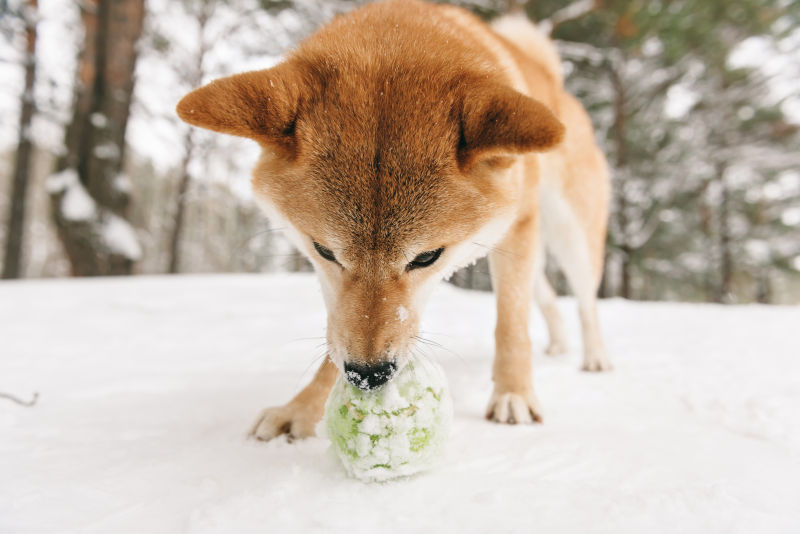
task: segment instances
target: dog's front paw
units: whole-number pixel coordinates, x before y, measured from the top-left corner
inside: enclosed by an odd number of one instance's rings
[[[523,424],[542,421],[540,405],[535,395],[532,391],[528,393],[499,392],[496,389],[490,400],[486,414],[487,419],[495,422],[507,424]]]
[[[599,350],[589,351],[584,354],[584,361],[582,369],[589,372],[598,372],[611,370],[613,368],[608,355],[604,348]]]
[[[259,440],[268,441],[283,434],[287,435],[289,440],[307,438],[315,435],[315,427],[322,415],[321,411],[305,406],[299,406],[291,402],[283,406],[267,408],[260,413],[248,434]]]

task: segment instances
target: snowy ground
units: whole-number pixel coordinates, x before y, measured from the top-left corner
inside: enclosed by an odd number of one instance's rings
[[[287,400],[310,374],[324,322],[321,296],[311,276],[264,275],[0,283],[0,391],[42,394],[35,408],[23,408],[0,398],[0,533],[41,533],[452,532],[609,532],[800,533],[800,308],[707,306],[602,302],[601,316],[617,369],[609,374],[580,373],[578,327],[571,299],[561,303],[574,344],[570,355],[554,358],[541,355],[545,339],[538,315],[532,327],[536,347],[535,382],[546,413],[544,425],[519,427],[496,426],[481,419],[489,395],[494,313],[491,296],[442,287],[431,302],[423,329],[452,351],[433,351],[448,373],[456,406],[456,420],[447,458],[435,472],[386,485],[367,485],[347,478],[320,438],[289,444],[283,439],[265,444],[244,439],[245,430],[261,408]]]

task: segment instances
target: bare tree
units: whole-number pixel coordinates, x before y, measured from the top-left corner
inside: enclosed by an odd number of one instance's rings
[[[168,273],[179,273],[181,254],[180,244],[185,216],[187,196],[192,178],[189,169],[196,146],[194,129],[189,128],[186,132],[184,139],[185,154],[181,162],[181,172],[176,200],[175,219],[170,238],[169,259]],[[217,0],[203,0],[192,4],[188,4],[187,7],[196,7],[195,17],[197,22],[198,40],[198,48],[194,59],[194,63],[184,75],[191,87],[198,87],[202,82],[205,75],[204,62],[210,47],[206,33],[207,24],[217,4]]]
[[[609,72],[612,86],[614,90],[614,140],[616,151],[614,165],[615,173],[617,179],[613,181],[613,192],[619,225],[623,230],[623,236],[629,225],[627,214],[627,198],[625,192],[626,183],[624,174],[627,170],[628,160],[628,149],[626,137],[627,115],[627,104],[625,85],[617,69],[610,65]],[[631,285],[632,271],[632,259],[633,249],[629,245],[626,238],[618,246],[621,256],[622,266],[621,264],[619,285],[621,297],[628,299],[632,297]]]
[[[136,45],[142,31],[144,15],[144,0],[85,0],[80,6],[85,35],[84,44],[78,63],[73,116],[65,135],[66,154],[58,164],[59,172],[49,180],[48,187],[53,203],[53,214],[59,237],[70,261],[73,274],[86,276],[129,274],[141,251],[135,233],[125,217],[129,198],[122,169],[125,147],[125,135],[134,83],[134,71],[137,55]]]
[[[2,277],[6,279],[19,278],[21,274],[25,211],[33,147],[31,132],[32,121],[35,111],[34,89],[36,72],[36,25],[38,14],[37,0],[28,0],[23,8],[22,15],[25,26],[25,53],[24,57],[25,73],[25,84],[21,98],[18,141],[12,181],[10,209],[7,230],[7,236]]]

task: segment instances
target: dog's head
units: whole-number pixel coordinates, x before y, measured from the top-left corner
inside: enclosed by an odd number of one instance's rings
[[[262,146],[262,155],[253,173],[253,191],[265,210],[287,230],[297,247],[310,257],[320,277],[328,310],[327,336],[331,357],[354,384],[366,390],[383,384],[406,361],[417,337],[420,311],[433,284],[488,251],[509,227],[520,200],[517,195],[522,179],[517,161],[523,153],[545,150],[559,143],[564,127],[544,105],[486,77],[443,64],[429,73],[365,64],[348,69],[320,53],[318,58],[297,54],[272,69],[241,74],[218,80],[185,96],[177,108],[180,117],[191,124],[224,133],[252,138]]]

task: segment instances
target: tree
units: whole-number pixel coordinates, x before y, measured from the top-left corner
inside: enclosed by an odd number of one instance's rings
[[[780,233],[780,225],[774,224],[755,239],[757,226],[744,199],[758,193],[759,183],[782,169],[778,162],[786,163],[787,143],[792,137],[775,106],[766,114],[768,86],[757,81],[758,71],[732,73],[727,61],[734,49],[750,35],[772,35],[778,27],[796,28],[797,6],[775,1],[678,1],[667,4],[620,0],[600,4],[579,19],[564,23],[555,31],[563,55],[573,70],[567,85],[582,99],[592,115],[612,164],[613,194],[604,292],[631,298],[695,298],[701,290],[709,300],[727,300],[734,292],[743,291],[742,276],[755,261],[742,247],[746,241],[751,251],[763,250],[762,244]],[[732,174],[750,173],[750,181],[733,180]],[[740,113],[762,119],[742,121]],[[684,110],[670,111],[677,101]],[[758,210],[763,221],[770,210]],[[769,132],[781,129],[783,138]]]
[[[213,236],[204,237],[203,242],[210,241],[204,252],[189,244],[195,237],[190,221],[197,208],[206,208],[210,203],[200,197],[216,189],[207,184],[246,173],[250,152],[244,152],[240,144],[201,132],[179,121],[174,112],[174,103],[183,94],[213,79],[234,73],[246,61],[249,68],[265,68],[278,59],[292,43],[351,3],[345,1],[331,2],[312,1],[299,3],[288,0],[238,0],[230,2],[219,0],[182,0],[159,6],[146,28],[143,54],[144,64],[168,66],[174,77],[162,82],[179,93],[167,97],[168,107],[144,94],[138,95],[135,110],[161,122],[172,122],[180,136],[184,150],[180,161],[175,161],[175,192],[171,193],[174,199],[163,219],[165,250],[158,252],[165,257],[165,268],[172,274],[189,268],[188,263],[204,262],[197,256],[208,253],[210,263],[219,263],[213,258],[219,245],[213,242]],[[298,252],[298,258],[286,268],[306,270],[312,267]],[[184,21],[188,32],[176,35],[173,22],[177,18]],[[278,17],[285,10],[293,12],[291,17]],[[238,164],[224,165],[225,161],[238,160]]]
[[[32,156],[34,148],[31,135],[32,122],[35,111],[34,89],[36,74],[36,41],[37,35],[36,26],[38,14],[37,9],[37,0],[28,0],[22,10],[21,17],[24,23],[25,43],[24,65],[25,69],[25,85],[21,97],[18,139],[12,182],[10,211],[8,220],[6,244],[2,276],[5,279],[17,278],[21,276],[21,270],[26,202]]]
[[[80,6],[85,35],[84,46],[79,58],[76,78],[73,117],[65,133],[66,154],[59,161],[58,172],[48,180],[48,190],[51,195],[53,217],[74,275],[82,276],[130,274],[141,251],[135,231],[125,217],[129,201],[126,184],[127,179],[122,172],[125,149],[125,135],[134,83],[134,71],[137,55],[136,45],[142,31],[144,16],[144,0],[86,0]]]
[[[180,244],[184,221],[185,208],[191,179],[190,166],[196,148],[195,129],[187,128],[184,139],[184,157],[181,162],[181,168],[177,194],[176,198],[174,222],[170,238],[168,273],[179,273],[181,251]],[[210,47],[206,33],[207,24],[218,2],[214,0],[186,1],[186,7],[197,23],[197,38],[198,44],[193,63],[183,75],[187,82],[193,87],[199,87],[205,77],[204,62]]]

